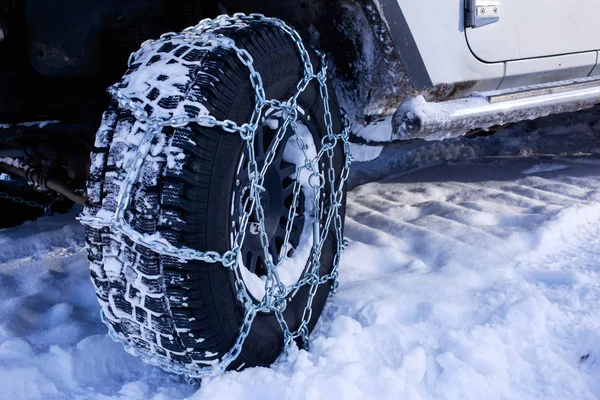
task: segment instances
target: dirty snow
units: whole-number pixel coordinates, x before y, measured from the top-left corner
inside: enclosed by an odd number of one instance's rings
[[[73,220],[77,210],[67,215],[48,217],[0,232],[0,399],[362,399],[600,399],[600,107],[596,109],[519,124],[491,136],[387,147],[378,159],[355,167],[352,174],[353,189],[349,192],[346,231],[350,244],[342,262],[340,290],[330,301],[313,336],[310,351],[294,351],[289,358],[272,367],[233,372],[203,382],[201,387],[142,363],[108,338],[88,275],[82,228]]]

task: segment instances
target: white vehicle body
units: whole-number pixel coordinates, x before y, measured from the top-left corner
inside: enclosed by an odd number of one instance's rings
[[[440,138],[462,134],[467,129],[484,128],[525,118],[534,118],[552,113],[578,110],[594,104],[600,100],[598,87],[600,76],[599,54],[600,36],[597,19],[600,14],[600,2],[593,0],[578,0],[573,2],[524,0],[462,0],[458,1],[434,0],[426,3],[409,0],[375,0],[376,5],[385,22],[415,89],[420,92],[416,95],[408,95],[394,117],[395,138],[408,139],[417,137]],[[463,109],[475,107],[482,111],[482,101],[464,101],[465,97],[476,95],[480,99],[502,95],[504,91],[512,94],[512,98],[503,97],[503,101],[521,99],[519,105],[509,103],[478,114]],[[456,121],[455,111],[463,118],[490,121],[476,126]],[[433,121],[437,133],[432,135],[432,129],[419,129]],[[573,84],[586,82],[586,91],[581,92],[581,87]],[[520,110],[513,118],[509,114],[515,107]],[[563,93],[559,99],[552,95],[556,91]],[[433,103],[439,102],[449,103],[442,106]],[[413,101],[422,94],[422,101]],[[451,101],[463,98],[459,103]]]
[[[404,16],[417,46],[433,85],[472,81],[477,81],[476,90],[494,90],[600,75],[600,68],[596,68],[600,46],[600,30],[597,25],[600,12],[600,2],[593,0],[578,0],[574,2],[523,0],[502,0],[497,2],[500,16],[497,22],[477,27],[469,27],[465,17],[468,9],[463,1],[456,2],[441,0],[425,3],[408,0],[396,0]],[[385,15],[387,5],[385,0],[380,3]],[[390,31],[395,30],[395,25],[389,25]]]

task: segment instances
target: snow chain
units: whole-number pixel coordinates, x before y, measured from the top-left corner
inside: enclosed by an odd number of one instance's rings
[[[34,201],[29,201],[17,196],[12,196],[4,192],[0,192],[0,199],[6,199],[18,204],[23,204],[32,208],[39,208],[43,210],[45,215],[48,216],[52,215],[52,210],[51,208],[54,202],[53,200],[46,204],[39,203]]]
[[[125,95],[115,85],[107,89],[123,109],[129,110],[139,122],[146,125],[145,134],[135,156],[126,168],[128,172],[119,194],[115,213],[107,220],[84,212],[78,217],[82,224],[97,229],[107,228],[114,233],[124,235],[135,243],[162,255],[176,258],[182,261],[197,260],[210,263],[219,263],[235,272],[236,299],[244,306],[244,318],[234,345],[217,364],[208,367],[194,368],[172,365],[143,350],[133,348],[111,334],[114,340],[122,343],[128,351],[168,371],[194,378],[213,376],[223,373],[238,356],[256,315],[261,312],[274,312],[284,335],[284,355],[298,337],[307,346],[308,324],[312,315],[312,301],[318,287],[331,281],[332,294],[338,286],[338,268],[346,243],[342,233],[342,219],[340,214],[343,198],[343,188],[348,177],[350,164],[349,128],[345,113],[342,133],[334,133],[327,84],[327,67],[324,55],[318,52],[321,62],[320,71],[315,74],[308,53],[297,32],[280,20],[257,14],[236,14],[232,16],[223,15],[213,19],[206,19],[180,33],[166,33],[158,39],[145,42],[137,52],[132,53],[129,59],[129,66],[149,47],[153,49],[157,46],[173,40],[199,41],[205,44],[233,50],[248,70],[250,81],[255,93],[255,106],[250,121],[241,125],[229,120],[220,121],[209,115],[194,117],[178,115],[167,118],[150,117],[146,111]],[[153,137],[166,126],[177,128],[193,123],[206,127],[219,127],[226,132],[239,134],[245,144],[249,159],[248,167],[251,180],[250,194],[244,202],[240,225],[231,250],[222,254],[212,251],[201,252],[187,247],[177,248],[164,239],[142,235],[131,227],[125,220],[125,212],[131,200],[132,188],[139,178],[141,167],[150,150]],[[263,183],[265,174],[275,157],[279,145],[289,127],[297,133],[298,99],[312,80],[317,80],[324,107],[324,120],[327,131],[321,142],[322,146],[314,160],[309,158],[300,134],[296,134],[296,140],[305,157],[304,165],[298,167],[297,175],[303,168],[310,172],[309,184],[315,192],[314,205],[313,244],[310,265],[296,284],[287,286],[280,280],[277,268],[287,257],[287,248],[293,220],[295,216],[295,205],[290,209],[281,259],[275,264],[269,252],[263,206],[260,193],[264,191]],[[215,31],[243,26],[259,22],[277,27],[293,40],[303,61],[304,77],[298,82],[296,93],[285,102],[266,99],[261,76],[255,69],[252,57],[245,49],[237,47],[234,41]],[[241,276],[238,255],[244,242],[247,225],[253,212],[257,219],[267,272],[265,295],[260,303],[253,301]],[[255,132],[266,108],[280,110],[286,119],[279,128],[263,165],[259,171],[254,149]],[[298,329],[292,333],[282,315],[288,304],[288,296],[304,285],[310,285],[308,300]],[[331,274],[319,277],[320,257],[324,242],[331,227],[335,230],[337,245]],[[340,140],[344,144],[345,164],[337,181],[333,165],[334,149]],[[330,193],[329,204],[323,212],[326,218],[323,224],[319,224],[321,191],[327,184]],[[323,157],[329,158],[329,170],[321,174],[316,166]],[[297,178],[294,188],[293,206],[297,203],[301,187]]]

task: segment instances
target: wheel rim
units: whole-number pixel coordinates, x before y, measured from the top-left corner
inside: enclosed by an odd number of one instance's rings
[[[304,165],[298,160],[291,160],[287,153],[290,148],[298,147],[293,129],[289,126],[264,177],[264,191],[261,198],[265,219],[265,228],[269,241],[269,253],[275,265],[281,256],[285,258],[278,270],[283,283],[288,286],[297,282],[301,277],[309,264],[312,245],[312,235],[307,234],[314,217],[306,218],[313,208],[306,199],[313,199],[314,195],[307,196],[307,187],[297,175],[299,165]],[[253,214],[247,225],[245,238],[240,250],[239,262],[242,277],[250,295],[256,301],[260,301],[264,295],[264,280],[268,274],[264,257],[265,253],[261,243],[258,222]],[[231,244],[233,245],[237,233],[244,203],[249,194],[250,177],[248,173],[248,158],[245,149],[240,156],[235,180],[231,214],[232,227],[231,232]],[[269,147],[284,119],[269,110],[265,114],[265,118],[256,131],[255,142],[255,157],[259,170],[263,167]],[[297,123],[299,131],[304,131],[303,140],[312,142],[306,147],[315,148],[321,144],[315,138],[317,129],[301,108]],[[296,202],[296,211],[287,247],[283,255],[282,250],[285,240],[286,226],[294,198],[293,188],[297,178],[301,180],[301,189]],[[293,266],[285,270],[286,264],[291,259]]]

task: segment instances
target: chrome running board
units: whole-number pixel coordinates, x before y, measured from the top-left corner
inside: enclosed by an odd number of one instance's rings
[[[405,99],[394,115],[392,122],[393,132],[392,140],[402,140],[417,139],[436,140],[460,136],[474,129],[483,129],[518,121],[537,118],[553,114],[576,111],[591,107],[600,102],[600,77],[582,79],[497,91],[478,93],[466,98],[436,103],[427,101],[421,96]]]

